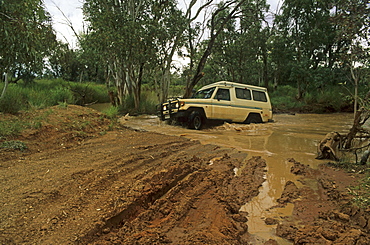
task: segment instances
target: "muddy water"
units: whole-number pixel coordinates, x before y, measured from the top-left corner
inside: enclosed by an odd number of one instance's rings
[[[194,140],[198,140],[204,144],[215,144],[238,149],[238,150],[247,152],[250,156],[262,156],[267,162],[266,180],[260,190],[259,195],[243,206],[240,210],[248,212],[248,230],[253,236],[254,240],[254,244],[262,244],[267,240],[271,238],[277,240],[279,244],[291,244],[291,243],[275,236],[275,231],[276,225],[266,225],[263,220],[268,217],[274,218],[279,220],[282,217],[291,215],[293,206],[289,205],[285,208],[271,208],[277,204],[276,200],[280,197],[286,182],[290,180],[294,181],[299,188],[300,182],[296,181],[297,177],[290,173],[291,164],[287,159],[292,158],[306,165],[316,168],[321,162],[315,159],[317,143],[321,140],[326,133],[333,131],[341,133],[347,132],[352,122],[352,114],[333,114],[327,115],[305,114],[299,114],[295,115],[274,115],[275,123],[245,125],[241,124],[226,124],[199,131],[185,129],[181,127],[167,125],[153,116],[138,117],[125,120],[126,125],[138,129],[158,132],[173,135],[183,136]]]

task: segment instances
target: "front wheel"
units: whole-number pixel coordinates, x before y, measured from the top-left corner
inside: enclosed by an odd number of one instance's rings
[[[205,118],[201,113],[197,111],[193,111],[190,115],[189,118],[189,122],[188,127],[193,129],[200,130],[204,124],[205,120]]]

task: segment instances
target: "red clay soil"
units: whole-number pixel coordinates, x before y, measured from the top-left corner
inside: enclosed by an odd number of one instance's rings
[[[203,145],[198,142],[180,137],[168,136],[150,132],[137,131],[117,126],[112,126],[110,121],[97,111],[79,106],[70,106],[66,108],[58,107],[17,115],[39,126],[26,130],[17,139],[27,144],[28,150],[22,151],[0,148],[0,204],[0,244],[160,244],[164,243],[181,244],[251,244],[246,221],[246,214],[239,211],[240,207],[257,195],[265,173],[265,162],[261,157],[247,158],[245,153],[213,145]],[[294,214],[278,225],[277,234],[297,244],[370,244],[369,233],[369,211],[351,207],[346,187],[354,183],[357,177],[328,167],[314,170],[296,162],[292,171],[301,175],[307,187],[300,189],[293,182],[289,182],[280,200],[280,206],[292,201],[295,205]],[[0,114],[0,120],[11,116]],[[235,167],[239,169],[237,177],[234,171]],[[265,244],[277,244],[275,240]]]
[[[76,106],[68,106],[68,108],[55,107],[41,111],[18,115],[31,121],[42,117],[42,125],[37,129],[25,131],[18,139],[27,144],[28,149],[23,152],[6,149],[0,150],[1,192],[1,212],[0,243],[5,244],[154,244],[162,243],[185,244],[246,244],[248,237],[245,214],[239,213],[239,208],[257,194],[263,179],[265,163],[261,158],[246,159],[246,154],[213,145],[202,145],[198,142],[179,137],[172,137],[149,132],[141,132],[119,127],[109,132],[110,122],[96,111]],[[245,169],[235,177],[234,168]]]
[[[323,164],[318,170],[314,170],[292,159],[289,160],[294,164],[291,171],[296,174],[301,175],[304,187],[298,189],[294,182],[287,182],[281,197],[278,201],[283,205],[289,202],[294,203],[293,217],[288,217],[281,223],[277,227],[277,235],[291,241],[295,244],[326,244],[363,245],[370,244],[370,208],[362,209],[353,205],[352,198],[348,191],[348,187],[358,185],[357,180],[362,177],[357,174],[350,174],[340,169],[333,168]]]

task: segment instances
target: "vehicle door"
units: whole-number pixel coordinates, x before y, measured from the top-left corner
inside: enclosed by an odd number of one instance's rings
[[[261,116],[263,121],[266,121],[272,117],[271,113],[272,113],[271,109],[271,105],[268,99],[268,95],[264,91],[252,90],[253,98],[253,99],[256,104],[256,106],[260,108],[259,111],[260,109]]]
[[[213,110],[212,117],[213,119],[230,120],[231,120],[230,113],[231,104],[230,99],[230,89],[228,88],[218,88],[212,101],[212,112]]]
[[[252,99],[251,90],[247,88],[235,87],[235,100],[234,100],[232,105],[233,109],[233,117],[234,121],[239,122],[243,122],[251,111],[254,109]]]

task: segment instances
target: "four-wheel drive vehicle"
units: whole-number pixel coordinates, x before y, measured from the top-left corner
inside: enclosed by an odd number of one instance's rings
[[[186,125],[190,128],[200,129],[206,122],[206,120],[220,120],[230,122],[247,123],[258,123],[272,121],[272,108],[266,88],[230,82],[225,81],[221,81],[203,87],[198,91],[190,99],[180,99],[170,100],[161,104],[158,113],[161,120],[175,120]]]

